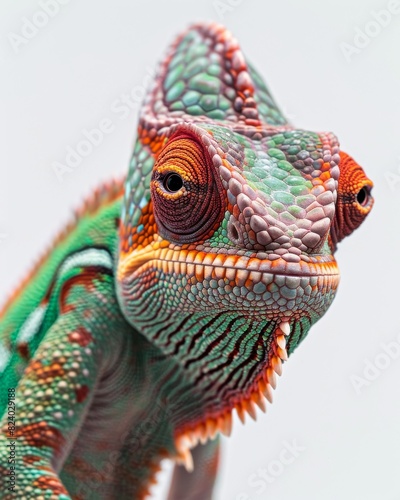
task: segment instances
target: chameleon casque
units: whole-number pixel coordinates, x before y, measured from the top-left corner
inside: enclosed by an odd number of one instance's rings
[[[211,499],[218,463],[218,433],[230,434],[234,408],[243,422],[246,412],[255,417],[255,404],[264,409],[265,397],[269,402],[283,363],[332,304],[340,277],[334,254],[338,242],[358,227],[372,208],[371,183],[357,163],[339,148],[338,140],[332,133],[316,133],[294,128],[283,116],[260,76],[243,55],[232,35],[216,23],[196,23],[175,40],[161,65],[141,110],[136,143],[126,179],[102,185],[77,213],[76,219],[59,235],[53,245],[2,308],[0,315],[1,430],[0,461],[2,498],[69,499],[143,498],[147,495],[163,457],[176,459],[169,499]],[[10,479],[10,442],[15,444],[15,484]],[[15,428],[9,411],[15,401]]]

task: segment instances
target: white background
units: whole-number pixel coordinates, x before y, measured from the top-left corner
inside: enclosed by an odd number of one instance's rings
[[[374,31],[372,12],[388,8],[388,0],[312,0],[276,2],[251,0],[232,0],[221,19],[212,0],[152,1],[102,0],[70,1],[26,43],[13,48],[8,34],[21,34],[24,16],[31,20],[41,8],[37,0],[2,0],[0,8],[1,126],[0,175],[0,300],[7,296],[85,195],[102,180],[125,173],[136,131],[137,107],[125,119],[111,109],[116,100],[136,86],[140,87],[175,35],[193,21],[214,19],[226,25],[240,41],[244,51],[266,79],[277,101],[297,126],[313,130],[333,130],[339,137],[343,149],[355,157],[374,181],[375,208],[363,227],[341,244],[337,255],[343,278],[334,304],[285,366],[270,412],[243,426],[235,420],[233,436],[223,442],[223,465],[215,500],[263,499],[284,500],[400,500],[399,468],[400,464],[400,358],[388,360],[381,344],[393,341],[400,347],[399,293],[400,183],[389,182],[387,174],[400,175],[400,14],[392,15],[391,20],[359,50],[353,41],[358,29]],[[56,161],[64,163],[67,145],[74,147],[83,138],[82,130],[95,128],[103,117],[111,119],[116,129],[72,172],[59,183],[51,165]],[[368,382],[356,393],[351,376],[363,377],[367,360],[389,365],[375,373],[376,380]],[[292,463],[281,468],[276,463],[285,442],[294,440],[304,449]],[[268,485],[253,487],[248,480],[269,467],[280,472]],[[352,44],[358,51],[345,58],[342,43]],[[164,499],[165,483],[162,479],[153,498]]]

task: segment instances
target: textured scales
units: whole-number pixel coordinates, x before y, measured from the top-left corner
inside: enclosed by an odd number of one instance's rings
[[[145,498],[162,458],[169,457],[187,466],[175,468],[169,499],[210,499],[218,466],[218,432],[230,435],[234,408],[243,422],[246,413],[255,418],[255,404],[265,411],[265,399],[271,402],[277,375],[281,375],[283,363],[331,305],[340,277],[333,254],[339,241],[358,227],[372,207],[371,182],[353,159],[341,151],[335,135],[294,129],[284,118],[260,76],[246,60],[234,38],[217,24],[198,24],[176,39],[161,66],[142,108],[135,147],[126,181],[105,184],[79,212],[75,223],[68,227],[0,312],[1,411],[7,408],[7,388],[16,388],[16,428],[14,432],[6,411],[3,416],[0,452],[0,487],[4,498],[82,499]],[[15,487],[7,480],[9,443],[15,439],[17,476]]]

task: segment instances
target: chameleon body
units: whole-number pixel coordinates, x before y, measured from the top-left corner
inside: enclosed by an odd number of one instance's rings
[[[330,133],[315,133],[295,128],[286,121],[258,73],[245,59],[235,39],[221,25],[197,23],[175,40],[161,65],[142,108],[136,143],[127,177],[119,182],[110,182],[96,191],[0,311],[0,361],[1,397],[0,486],[3,498],[68,499],[143,498],[148,492],[163,457],[176,459],[169,499],[210,499],[218,466],[218,434],[231,432],[233,409],[243,421],[246,412],[255,417],[255,404],[265,410],[265,399],[270,400],[283,364],[330,305],[338,287],[339,271],[333,255],[338,242],[356,228],[372,208],[371,182],[353,159],[341,151],[336,137]],[[10,476],[10,442],[15,443],[15,483]],[[16,401],[14,429],[11,410]]]

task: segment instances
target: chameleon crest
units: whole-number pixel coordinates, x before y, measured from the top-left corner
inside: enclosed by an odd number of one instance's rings
[[[358,227],[372,208],[371,182],[357,163],[341,149],[333,133],[317,133],[294,128],[282,114],[261,77],[244,56],[235,39],[221,25],[197,23],[175,40],[160,67],[142,108],[134,151],[126,180],[105,185],[92,196],[0,312],[0,386],[9,388],[8,397],[1,395],[2,419],[0,441],[0,487],[6,498],[80,499],[145,498],[163,457],[170,457],[187,467],[175,469],[169,499],[210,499],[218,465],[218,433],[230,434],[234,409],[244,422],[246,412],[255,418],[255,404],[265,411],[265,399],[272,402],[272,391],[285,361],[332,304],[340,279],[334,253],[338,243]],[[9,442],[15,440],[18,453],[13,458],[19,474],[13,481],[9,466]],[[18,402],[14,424],[9,413],[14,401]]]

